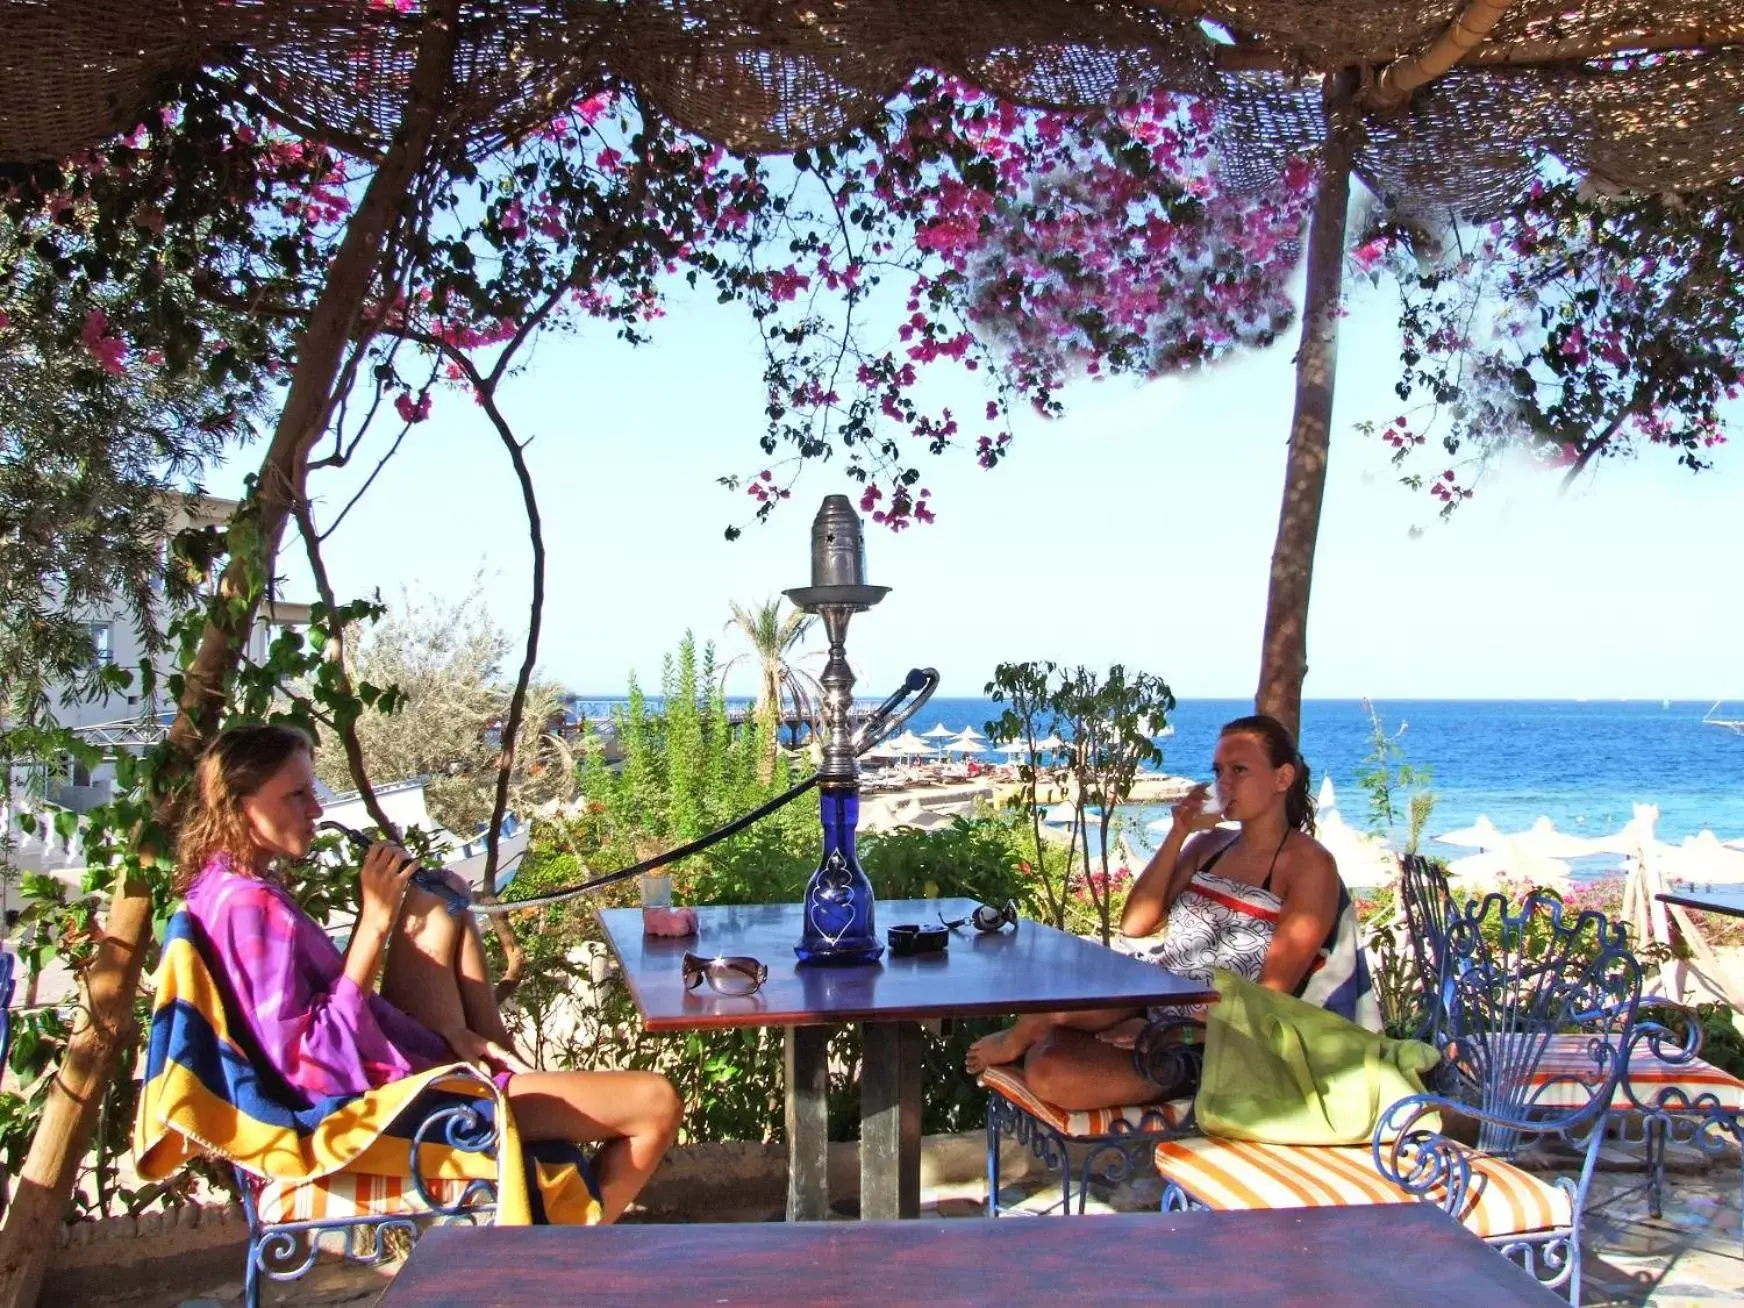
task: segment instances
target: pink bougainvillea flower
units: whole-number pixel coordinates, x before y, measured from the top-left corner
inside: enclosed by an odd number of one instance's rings
[[[96,359],[102,370],[115,377],[125,374],[126,344],[111,331],[109,321],[104,310],[100,308],[92,308],[88,313],[81,330],[81,341]]]

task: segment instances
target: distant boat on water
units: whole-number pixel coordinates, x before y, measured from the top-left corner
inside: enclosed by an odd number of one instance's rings
[[[1744,720],[1721,718],[1714,715],[1724,701],[1716,700],[1702,719],[1704,723],[1724,728],[1736,734],[1744,735]]]

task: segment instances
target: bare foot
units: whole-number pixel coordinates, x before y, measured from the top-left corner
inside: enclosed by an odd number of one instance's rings
[[[1026,1053],[1027,1043],[1021,1037],[1015,1026],[980,1039],[972,1043],[967,1052],[965,1062],[967,1071],[972,1075],[978,1075],[989,1067],[1015,1062]]]

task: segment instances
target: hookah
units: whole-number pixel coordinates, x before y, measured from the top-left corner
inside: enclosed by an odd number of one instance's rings
[[[882,600],[890,588],[866,586],[862,526],[846,495],[827,496],[811,527],[812,586],[785,591],[796,607],[823,617],[830,654],[821,682],[825,688],[823,758],[817,773],[773,799],[711,832],[664,853],[579,884],[512,901],[481,903],[449,885],[440,872],[420,867],[412,880],[440,898],[449,913],[503,914],[555,904],[694,855],[771,814],[814,788],[820,788],[820,815],[824,831],[824,854],[805,891],[805,926],[796,952],[804,963],[863,963],[876,961],[884,952],[875,935],[873,890],[854,852],[858,815],[858,756],[901,729],[928,701],[940,682],[934,668],[911,669],[902,686],[885,699],[856,733],[848,730],[854,680],[843,645],[849,618]],[[371,837],[331,820],[318,825],[341,833],[361,854],[371,845]]]
[[[822,618],[828,642],[828,659],[822,677],[822,758],[818,772],[824,853],[804,892],[802,937],[795,950],[801,962],[850,964],[876,962],[885,950],[876,935],[873,889],[857,858],[855,846],[859,807],[859,780],[856,744],[848,728],[855,679],[845,656],[846,629],[853,614],[867,611],[889,593],[888,587],[866,585],[862,524],[845,494],[826,497],[811,527],[811,585],[784,592],[795,607]]]

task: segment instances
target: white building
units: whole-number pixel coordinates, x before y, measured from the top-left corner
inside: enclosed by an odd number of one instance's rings
[[[111,759],[117,749],[137,753],[163,736],[175,708],[162,694],[148,698],[139,693],[136,674],[133,689],[62,704],[63,686],[50,687],[49,694],[58,721],[101,747]],[[120,597],[84,607],[77,614],[89,627],[97,661],[136,670],[146,654],[134,612]],[[70,763],[64,775],[41,781],[35,789],[52,805],[80,813],[108,800],[112,794],[113,766],[105,764],[93,769]],[[271,642],[283,628],[307,625],[310,606],[274,601],[264,602],[248,641],[248,657],[263,662]],[[185,529],[224,525],[239,505],[233,500],[177,496],[166,524],[166,539]],[[174,651],[166,651],[157,658],[158,686],[174,668]]]

